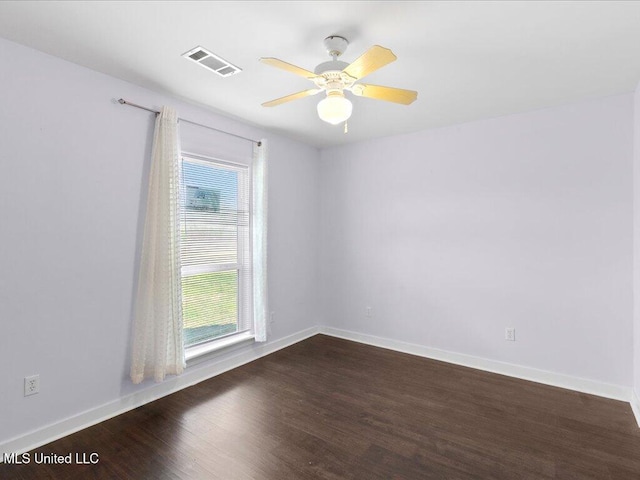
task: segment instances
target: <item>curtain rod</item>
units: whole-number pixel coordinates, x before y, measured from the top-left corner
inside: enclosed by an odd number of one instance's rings
[[[198,126],[212,130],[255,143],[259,146],[261,146],[261,141],[242,136],[228,132],[206,125],[195,122],[182,118],[178,118],[178,120]],[[158,115],[160,112],[156,110],[133,103],[120,98],[118,102],[123,105],[126,105],[141,109]]]

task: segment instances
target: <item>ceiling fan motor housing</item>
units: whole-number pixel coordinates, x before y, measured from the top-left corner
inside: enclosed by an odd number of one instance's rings
[[[330,61],[324,62],[320,64],[315,68],[314,72],[318,75],[331,71],[340,72],[346,68],[349,64],[345,62],[336,60],[332,60]]]
[[[331,91],[340,91],[351,86],[357,80],[343,72],[350,64],[336,59],[346,50],[348,44],[348,40],[340,36],[335,35],[325,38],[324,43],[328,54],[332,56],[332,60],[318,64],[313,72],[319,76],[313,79],[317,86],[324,89],[329,93]]]

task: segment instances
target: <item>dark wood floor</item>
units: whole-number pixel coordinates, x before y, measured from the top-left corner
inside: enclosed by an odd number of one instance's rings
[[[37,449],[40,454],[99,453],[99,463],[92,465],[0,465],[0,478],[23,479],[219,479],[230,480],[257,479],[530,479],[640,479],[640,432],[628,404],[318,335],[274,354]]]

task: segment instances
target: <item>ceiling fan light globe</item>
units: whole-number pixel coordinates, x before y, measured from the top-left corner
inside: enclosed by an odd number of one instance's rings
[[[353,107],[351,102],[342,95],[329,95],[318,103],[317,108],[320,119],[328,123],[335,125],[339,124],[347,120],[351,116]]]

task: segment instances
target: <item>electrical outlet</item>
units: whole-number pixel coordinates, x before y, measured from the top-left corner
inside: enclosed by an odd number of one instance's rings
[[[372,311],[371,307],[366,307],[366,317],[369,318],[372,316]]]
[[[506,328],[505,331],[505,340],[510,341],[515,341],[515,328],[511,328]]]
[[[39,374],[30,376],[24,378],[24,396],[28,396],[33,395],[39,393]]]

